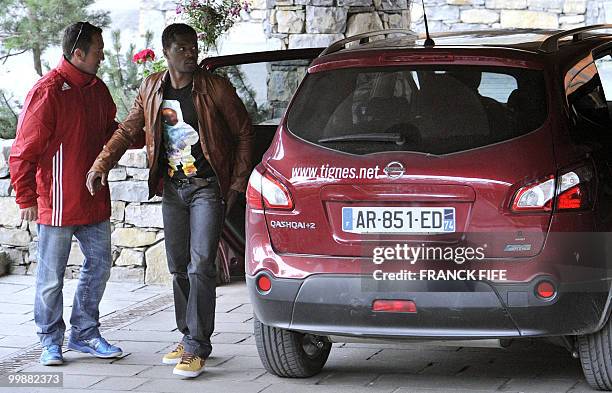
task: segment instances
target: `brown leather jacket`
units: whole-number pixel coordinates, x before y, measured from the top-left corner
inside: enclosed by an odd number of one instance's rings
[[[230,189],[241,192],[245,191],[252,166],[252,151],[254,136],[251,121],[244,105],[229,82],[204,70],[199,69],[194,73],[192,94],[198,118],[200,138],[204,154],[217,176],[222,193],[225,197]],[[127,117],[119,126],[96,159],[90,170],[105,173],[111,169],[129,147],[141,138],[144,130],[149,166],[149,197],[153,196],[159,188],[159,184],[165,168],[159,168],[160,156],[162,144],[162,123],[160,113],[165,83],[170,83],[167,71],[150,75],[142,82],[133,106]]]

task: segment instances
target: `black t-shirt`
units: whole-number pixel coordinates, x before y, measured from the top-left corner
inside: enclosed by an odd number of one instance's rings
[[[201,146],[197,114],[192,96],[192,83],[180,89],[174,89],[169,81],[166,82],[161,112],[163,128],[163,145],[165,149],[166,164],[168,169],[168,175],[175,178],[198,177],[206,178],[214,176],[214,172],[205,157]]]

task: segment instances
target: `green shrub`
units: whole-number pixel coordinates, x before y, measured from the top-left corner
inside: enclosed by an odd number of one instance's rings
[[[124,120],[133,104],[139,86],[142,80],[142,76],[139,72],[138,65],[132,61],[135,51],[135,44],[130,44],[127,51],[123,52],[121,42],[121,32],[115,29],[112,33],[112,50],[105,50],[105,62],[100,66],[99,74],[107,85],[117,107],[117,117],[118,121]],[[152,37],[152,33],[148,31],[145,36],[145,46],[149,47]]]
[[[12,95],[10,96],[3,90],[0,89],[0,138],[5,139],[13,139],[15,136],[18,118],[19,109],[19,105],[16,100],[13,99]]]

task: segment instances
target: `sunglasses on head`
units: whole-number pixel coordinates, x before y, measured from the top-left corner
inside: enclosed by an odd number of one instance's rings
[[[79,32],[76,39],[70,52],[70,56],[72,56],[73,55],[75,50],[76,50],[76,46],[79,40],[81,34],[83,30],[84,25],[88,23],[89,22],[78,22],[80,23],[80,27]]]

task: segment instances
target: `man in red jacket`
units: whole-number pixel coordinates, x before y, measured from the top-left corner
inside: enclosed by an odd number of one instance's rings
[[[34,314],[38,335],[44,349],[40,359],[43,365],[63,364],[62,347],[66,327],[62,317],[63,311],[62,296],[63,278],[74,234],[85,257],[82,267],[72,309],[69,348],[104,358],[120,356],[122,351],[102,338],[99,331],[99,304],[109,277],[112,260],[110,246],[110,200],[108,187],[93,197],[84,186],[87,171],[116,127],[115,117],[116,109],[106,85],[95,76],[101,62],[104,58],[102,30],[86,22],[79,22],[65,28],[62,45],[64,55],[59,65],[40,79],[28,94],[18,123],[17,134],[9,159],[11,180],[23,220],[38,221],[38,262]]]

